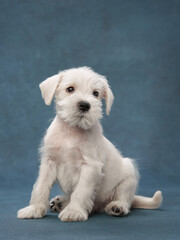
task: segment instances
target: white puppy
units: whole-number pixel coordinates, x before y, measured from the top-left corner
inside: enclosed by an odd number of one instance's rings
[[[65,195],[63,196],[58,196],[52,200],[50,204],[52,211],[59,211],[59,218],[63,221],[82,221],[87,220],[89,214],[95,211],[105,210],[106,214],[120,216],[128,214],[131,207],[136,208],[147,208],[151,209],[159,207],[162,201],[162,195],[160,191],[156,192],[153,198],[149,198],[135,195],[138,183],[139,175],[133,160],[128,158],[124,158],[111,142],[106,139],[103,135],[101,126],[99,121],[102,117],[102,100],[104,97],[106,104],[106,113],[109,114],[113,100],[113,95],[111,90],[105,77],[98,74],[87,67],[81,67],[63,71],[49,78],[40,84],[43,99],[47,105],[50,105],[55,94],[55,99],[57,115],[49,127],[43,140],[43,144],[41,150],[41,163],[39,172],[39,176],[33,188],[30,205],[18,211],[17,218],[42,218],[46,213],[49,206],[49,197],[51,188],[54,182],[58,182]]]

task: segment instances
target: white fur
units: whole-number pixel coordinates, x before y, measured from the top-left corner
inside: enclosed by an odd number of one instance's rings
[[[65,195],[64,197],[60,196],[55,198],[53,203],[57,207],[57,202],[63,199],[61,206],[58,210],[60,212],[59,217],[62,221],[80,221],[87,220],[88,214],[94,211],[105,210],[107,214],[119,216],[128,214],[131,206],[141,208],[155,208],[160,206],[162,199],[161,192],[158,192],[154,198],[148,198],[135,195],[138,183],[139,175],[133,160],[128,158],[124,158],[111,142],[104,137],[102,132],[102,128],[99,121],[102,117],[102,100],[104,97],[106,104],[106,113],[109,114],[113,100],[113,95],[111,90],[105,77],[98,74],[86,67],[81,67],[67,70],[49,78],[40,84],[41,93],[44,100],[47,105],[51,104],[54,94],[55,98],[57,115],[49,127],[43,140],[43,144],[41,150],[41,163],[39,172],[39,176],[34,186],[31,197],[30,206],[24,208],[18,211],[18,218],[41,218],[46,214],[49,204],[49,197],[51,188],[54,182],[58,181]],[[90,110],[86,112],[81,112],[78,107],[79,101],[85,101],[90,103]],[[67,92],[67,88],[73,86],[75,91],[71,93]],[[98,98],[92,94],[94,90],[99,92]]]

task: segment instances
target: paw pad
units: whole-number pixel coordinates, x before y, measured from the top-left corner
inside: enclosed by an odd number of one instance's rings
[[[111,209],[111,211],[115,214],[113,215],[119,216],[123,216],[124,214],[123,208],[121,206],[120,208],[116,206],[113,206]]]
[[[68,203],[68,199],[67,199],[63,196],[57,196],[53,198],[50,202],[50,208],[51,212],[59,212],[63,210],[64,208]]]
[[[60,212],[62,205],[59,198],[55,198],[51,200],[50,203],[50,208],[52,212]]]

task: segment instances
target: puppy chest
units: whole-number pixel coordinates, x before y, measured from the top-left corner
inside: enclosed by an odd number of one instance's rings
[[[72,193],[76,186],[79,180],[80,174],[80,167],[81,163],[79,162],[75,164],[73,164],[69,162],[64,163],[63,161],[59,167],[58,165],[57,174],[57,179],[64,193],[68,194],[69,196]]]
[[[67,194],[71,194],[72,192],[75,188],[78,182],[80,174],[81,168],[82,163],[83,165],[83,160],[80,152],[78,148],[61,148],[60,152],[59,150],[59,155],[57,161],[57,179],[63,191]]]

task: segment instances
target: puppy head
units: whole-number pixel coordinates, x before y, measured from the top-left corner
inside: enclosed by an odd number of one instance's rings
[[[105,77],[96,73],[87,67],[81,67],[79,68],[75,68],[63,71],[58,74],[53,76],[49,78],[44,81],[39,85],[41,90],[42,96],[46,104],[50,105],[54,95],[55,95],[55,98],[57,114],[69,125],[73,127],[77,126],[84,129],[88,129],[92,127],[98,120],[102,118],[102,100],[104,97],[106,104],[106,114],[109,114],[113,101],[114,97],[112,92]]]

